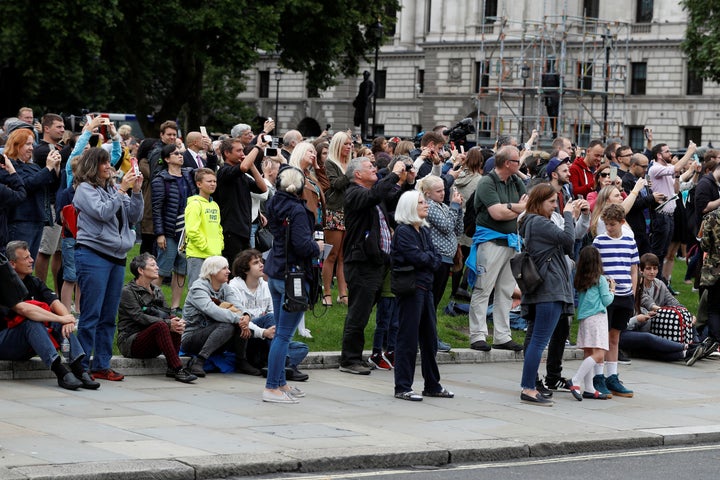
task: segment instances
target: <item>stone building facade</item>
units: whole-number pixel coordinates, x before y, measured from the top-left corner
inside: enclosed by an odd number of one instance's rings
[[[653,128],[655,139],[676,148],[684,147],[691,138],[701,144],[720,143],[720,112],[716,106],[720,91],[715,83],[698,81],[690,73],[680,47],[686,27],[686,14],[676,0],[562,0],[558,1],[502,0],[402,0],[394,32],[389,32],[379,52],[377,79],[372,75],[378,92],[375,133],[409,137],[440,124],[450,126],[470,116],[479,132],[467,140],[490,144],[501,133],[527,138],[531,129],[538,127],[545,142],[552,138],[554,119],[546,105],[553,96],[558,105],[556,132],[584,145],[592,138],[618,138],[636,148],[642,148],[644,126]],[[273,56],[264,56],[248,76],[247,90],[240,97],[257,107],[259,116],[275,116],[276,98],[280,131],[298,127],[308,135],[318,134],[329,123],[334,131],[353,127],[353,99],[365,69],[374,74],[374,62],[361,65],[357,77],[339,79],[338,85],[321,92],[318,97],[308,97],[303,73],[286,72],[276,81],[277,64]]]

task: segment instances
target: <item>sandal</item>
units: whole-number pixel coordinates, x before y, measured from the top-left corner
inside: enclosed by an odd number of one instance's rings
[[[423,397],[415,392],[413,391],[406,391],[408,392],[395,393],[395,398],[411,401],[422,401]]]
[[[443,387],[441,391],[437,392],[423,391],[421,395],[429,397],[448,398],[454,398],[454,393],[449,391]]]
[[[341,295],[337,297],[337,302],[339,303],[347,306],[348,304],[348,296],[346,295]]]
[[[327,295],[323,295],[322,300],[322,302],[323,306],[330,307],[333,305],[332,302],[332,295],[328,294]],[[328,298],[329,296],[329,302],[326,302],[326,298]]]

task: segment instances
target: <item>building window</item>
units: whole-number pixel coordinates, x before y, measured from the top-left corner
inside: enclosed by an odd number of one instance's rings
[[[645,147],[645,142],[644,127],[640,126],[628,126],[628,132],[629,144],[634,152],[640,152],[644,151]]]
[[[386,76],[387,70],[379,70],[376,72],[375,85],[376,98],[386,98]]]
[[[431,26],[432,0],[427,0],[426,2],[425,17],[425,32],[426,34],[430,32]]]
[[[577,89],[593,90],[592,89],[593,62],[577,62]]]
[[[653,16],[653,0],[637,0],[636,17],[636,23],[651,23]]]
[[[686,95],[703,95],[703,79],[695,74],[692,70],[688,69],[687,74],[687,78]]]
[[[495,22],[497,14],[497,10],[498,4],[497,0],[485,0],[484,13],[485,24],[491,24]]]
[[[579,146],[583,148],[589,144],[591,140],[591,130],[592,126],[589,124],[579,124],[574,127],[575,139],[575,143]]]
[[[474,92],[478,93],[483,94],[487,93],[487,89],[489,86],[489,70],[490,66],[489,61],[480,61],[475,63],[475,73]]]
[[[647,62],[645,62],[633,62],[631,65],[631,95],[646,95]]]
[[[270,70],[264,70],[259,72],[258,87],[258,98],[268,98],[270,89]]]
[[[385,128],[384,124],[379,124],[374,126],[373,127],[373,136],[375,137],[380,136],[384,136],[385,134]]]
[[[424,93],[425,74],[425,70],[423,69],[419,69],[417,73],[416,90],[417,94],[421,94]]]
[[[691,127],[685,127],[684,130],[685,139],[683,145],[688,145],[690,141],[693,141],[695,144],[700,145],[702,144],[702,127],[697,127],[693,126]]]
[[[599,0],[583,0],[583,16],[591,18],[599,18]]]
[[[397,20],[397,9],[395,5],[390,5],[385,7],[385,12],[388,17],[394,18],[393,24],[385,29],[384,35],[386,38],[390,38],[394,37],[396,33]]]

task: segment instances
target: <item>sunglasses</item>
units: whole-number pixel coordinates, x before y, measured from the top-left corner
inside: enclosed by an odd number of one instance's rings
[[[599,177],[604,178],[609,176],[610,175],[609,172],[602,172],[604,173],[600,173]]]

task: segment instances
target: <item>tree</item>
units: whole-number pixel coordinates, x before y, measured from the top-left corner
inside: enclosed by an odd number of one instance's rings
[[[81,109],[108,111],[128,111],[136,114],[146,134],[153,133],[146,116],[152,115],[159,120],[182,118],[186,127],[195,129],[209,119],[217,123],[214,127],[225,128],[230,116],[246,110],[236,97],[243,87],[244,73],[253,68],[261,51],[279,55],[279,65],[292,70],[307,72],[311,88],[322,89],[334,84],[336,75],[356,73],[359,62],[375,45],[365,34],[366,27],[379,20],[389,25],[394,24],[394,15],[386,12],[397,7],[397,0],[338,0],[331,2],[316,0],[167,0],[160,2],[145,0],[112,0],[88,3],[82,0],[49,0],[42,2],[2,0],[3,21],[0,25],[0,89],[13,93],[0,100],[0,113],[14,116],[19,106],[28,105],[44,112],[80,113]]]
[[[716,0],[682,0],[681,4],[688,14],[688,23],[685,40],[681,43],[681,48],[688,57],[688,68],[699,77],[716,82],[720,82],[720,2]]]

